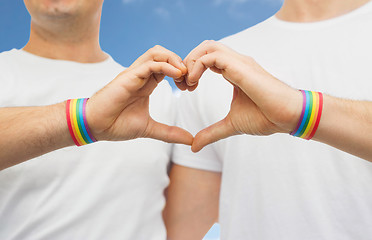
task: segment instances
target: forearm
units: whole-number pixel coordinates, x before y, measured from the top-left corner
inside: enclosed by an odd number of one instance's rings
[[[172,168],[170,176],[170,184],[168,190],[168,194],[166,207],[164,211],[164,218],[167,229],[168,237],[169,240],[175,240],[202,239],[207,232],[218,219],[218,210],[221,175],[220,173],[199,170],[185,167],[175,164]]]
[[[7,168],[30,159],[61,148],[73,145],[74,144],[70,136],[66,120],[65,109],[65,102],[48,106],[36,107],[0,108],[0,131],[1,135],[0,142],[0,170]]]
[[[313,139],[327,144],[349,153],[372,162],[372,135],[369,133],[372,133],[372,102],[347,100],[324,95],[323,113],[321,119],[318,129]]]

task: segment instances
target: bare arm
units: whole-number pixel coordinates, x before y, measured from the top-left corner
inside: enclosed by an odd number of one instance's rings
[[[221,177],[221,173],[200,170],[184,167],[176,164],[171,168],[170,179],[170,184],[168,190],[167,204],[164,213],[164,218],[167,229],[169,240],[191,240],[202,239],[214,223],[218,221],[218,211],[219,197]]]
[[[187,71],[180,57],[166,49],[156,46],[148,51],[134,62],[130,67],[118,75],[115,79],[89,99],[86,106],[86,120],[93,135],[97,140],[116,141],[121,141],[139,138],[152,138],[173,143],[192,144],[193,138],[191,134],[184,130],[176,127],[164,125],[153,120],[149,114],[149,97],[159,82],[163,80],[166,75],[175,78],[182,76]],[[70,146],[74,144],[70,136],[66,120],[65,103],[60,103],[55,105],[40,107],[0,108],[0,170],[60,148]]]
[[[193,151],[198,151],[208,144],[233,135],[242,134],[268,135],[276,133],[289,133],[295,129],[300,117],[302,105],[302,97],[299,91],[288,86],[266,72],[253,59],[241,55],[216,42],[205,42],[193,51],[184,61],[190,70],[186,79],[178,79],[176,83],[180,89],[194,90],[203,72],[208,68],[217,73],[222,75],[235,86],[234,96],[228,116],[219,122],[203,130],[196,135],[192,147]],[[218,200],[221,177],[219,173],[208,172],[174,165],[170,175],[171,183],[169,187],[168,198],[164,216],[170,240],[201,239],[218,216]],[[330,145],[365,159],[372,161],[372,128],[372,102],[347,100],[324,95],[324,104],[323,113],[319,127],[313,139]]]
[[[228,116],[221,121],[203,130],[196,135],[192,147],[193,151],[198,151],[208,144],[233,135],[243,134],[262,135],[268,135],[276,133],[290,133],[295,129],[300,117],[302,109],[302,94],[297,90],[285,84],[268,73],[251,58],[240,54],[221,44],[213,41],[206,41],[193,50],[185,60],[186,66],[190,69],[185,81],[176,83],[182,87],[193,90],[204,71],[208,68],[217,73],[223,75],[225,79],[235,86],[234,95]],[[318,129],[313,139],[327,144],[372,162],[372,134],[372,107],[372,102],[347,100],[324,95],[324,104],[323,112]]]
[[[318,130],[313,139],[327,144],[349,153],[372,162],[372,135],[370,134],[372,131],[372,102],[366,101],[361,101],[347,100],[324,95],[324,106],[322,118]]]
[[[0,132],[2,137],[0,139],[0,170],[4,169],[24,161],[41,155],[57,149],[73,145],[74,143],[70,136],[66,120],[65,111],[65,103],[60,103],[55,105],[39,107],[0,108]]]

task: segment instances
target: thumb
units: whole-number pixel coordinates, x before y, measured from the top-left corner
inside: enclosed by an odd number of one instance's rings
[[[233,126],[230,119],[229,114],[227,117],[220,121],[204,129],[198,133],[195,137],[191,148],[193,152],[198,152],[207,145],[218,141],[225,138],[235,135],[239,134],[238,133]]]
[[[145,137],[147,138],[151,138],[159,140],[170,143],[178,143],[187,145],[191,145],[193,141],[193,137],[192,134],[185,130],[181,128],[173,126],[168,126],[168,125],[157,122],[152,119],[150,119],[149,123]]]

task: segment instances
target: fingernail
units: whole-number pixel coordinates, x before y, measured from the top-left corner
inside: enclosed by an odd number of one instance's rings
[[[179,79],[174,79],[175,82],[179,83],[183,81],[183,78],[177,78]]]
[[[191,87],[196,85],[198,83],[196,82],[187,82],[187,85]]]

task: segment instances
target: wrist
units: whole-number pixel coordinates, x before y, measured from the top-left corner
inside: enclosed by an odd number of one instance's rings
[[[66,121],[66,101],[52,105],[46,107],[48,108],[47,112],[52,116],[51,121],[51,122],[55,124],[55,125],[49,128],[53,130],[54,134],[48,133],[45,134],[52,137],[48,141],[53,142],[52,138],[53,139],[58,139],[59,144],[55,144],[60,148],[74,145],[74,143],[70,135],[67,122]],[[59,119],[58,121],[56,120]]]
[[[291,133],[296,127],[300,119],[302,108],[303,101],[302,97],[302,93],[296,89],[288,87],[287,91],[282,91],[279,96],[276,91],[271,93],[275,97],[268,100],[271,101],[276,102],[275,109],[271,109],[272,113],[269,118],[277,127],[275,132],[280,133]]]
[[[293,132],[297,126],[299,121],[300,121],[303,105],[303,97],[302,92],[296,89],[292,89],[292,93],[289,97],[289,103],[288,101],[290,116],[291,116],[288,121],[286,129],[286,132],[289,133]]]

